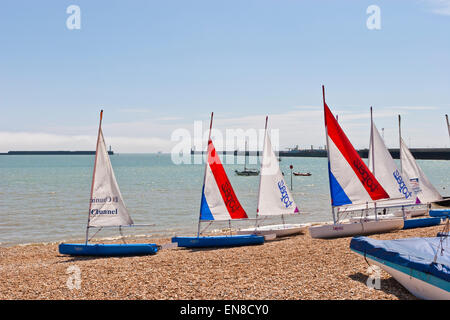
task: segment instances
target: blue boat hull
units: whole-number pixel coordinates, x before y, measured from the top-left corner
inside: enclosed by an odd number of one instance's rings
[[[67,244],[63,243],[59,245],[59,254],[65,254],[75,256],[122,256],[143,255],[156,254],[158,250],[158,246],[155,244]]]
[[[432,299],[450,299],[450,256],[447,250],[440,251],[441,239],[435,237],[425,238],[409,238],[390,240],[378,240],[365,237],[353,237],[350,243],[350,249],[368,259],[370,263],[375,263],[389,273],[412,293],[419,298]]]
[[[404,221],[404,225],[403,229],[408,229],[424,227],[435,226],[440,224],[441,222],[441,218],[437,217],[433,217],[429,218],[430,217],[426,218],[423,218],[407,219]]]
[[[450,209],[434,209],[429,211],[429,215],[432,217],[437,217],[446,218],[450,217]]]
[[[264,236],[252,235],[232,235],[230,236],[214,236],[192,237],[173,237],[171,242],[178,243],[178,247],[195,248],[222,247],[228,247],[241,246],[263,244],[264,242]]]

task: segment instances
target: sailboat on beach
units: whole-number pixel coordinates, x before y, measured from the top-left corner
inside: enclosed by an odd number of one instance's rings
[[[155,254],[158,250],[159,246],[155,244],[89,244],[89,229],[94,228],[101,229],[110,227],[119,228],[120,233],[122,233],[122,227],[129,227],[136,226],[131,218],[125,205],[113,171],[101,128],[103,114],[103,110],[101,110],[93,174],[86,232],[85,244],[70,244],[62,243],[58,246],[60,254],[77,255],[102,256],[115,256],[134,255]],[[150,226],[148,225],[138,225],[141,226]]]
[[[421,202],[425,204],[430,204],[434,202],[438,202],[444,200],[442,196],[436,189],[429,180],[423,171],[417,163],[411,152],[401,136],[401,119],[400,114],[398,117],[399,121],[400,159],[402,172],[406,174],[409,178],[412,185],[413,189],[417,194]]]
[[[441,217],[446,218],[450,217],[450,201],[449,197],[444,197],[443,200],[435,202],[431,204],[432,209],[429,210],[429,215],[433,217]],[[450,125],[447,113],[445,116],[446,120],[446,124],[448,131],[449,137],[450,139]]]
[[[407,229],[437,225],[441,222],[439,218],[423,218],[409,219],[412,217],[423,215],[429,213],[426,205],[422,204],[418,197],[416,192],[412,187],[408,175],[400,170],[394,161],[373,121],[372,108],[370,108],[371,120],[371,128],[370,143],[368,157],[368,167],[389,195],[390,199],[373,203],[374,209],[374,214],[364,218],[369,219],[387,219],[404,218],[404,224],[403,229]]]
[[[368,217],[374,219],[375,217],[384,218],[389,218],[397,216],[403,216],[406,210],[421,204],[415,193],[413,191],[407,176],[399,170],[384,142],[373,120],[372,107],[370,108],[371,120],[371,125],[370,140],[368,156],[368,167],[375,177],[380,183],[389,195],[389,199],[376,201],[370,204],[342,206],[338,209],[341,213],[359,210],[363,210],[367,208],[375,209],[376,214]],[[391,214],[392,209],[396,210]],[[377,212],[382,209],[382,213]],[[406,211],[407,216],[410,211]],[[397,210],[402,207],[403,210]]]
[[[257,219],[257,226],[238,230],[237,234],[258,234],[263,235],[274,234],[278,237],[292,235],[304,232],[308,225],[304,224],[285,224],[284,215],[288,216],[299,213],[298,208],[286,183],[281,172],[278,159],[273,151],[270,139],[267,132],[268,117],[266,117],[264,144],[263,153],[261,163],[261,169],[259,191],[258,196]],[[274,225],[259,226],[260,217],[277,216],[281,216],[282,224]]]
[[[335,211],[335,208],[351,205],[366,205],[373,204],[377,201],[390,198],[389,195],[363,161],[350,142],[325,102],[325,88],[322,86],[323,96],[325,126],[327,145],[329,177],[333,223],[309,227],[310,235],[314,238],[330,238],[390,231],[403,228],[403,219],[377,219],[373,221],[364,219],[360,219],[356,221],[340,221],[340,214],[339,210]]]
[[[179,247],[195,248],[240,246],[245,245],[262,244],[265,237],[256,235],[237,235],[215,236],[201,236],[201,222],[224,221],[229,221],[231,231],[231,221],[234,220],[248,219],[247,215],[236,196],[211,139],[211,133],[213,118],[213,112],[211,115],[210,128],[208,142],[208,149],[207,160],[205,167],[201,200],[197,236],[187,237],[173,237],[172,242],[177,243]]]
[[[367,262],[372,265],[376,265],[388,273],[415,296],[422,299],[439,300],[450,300],[450,248],[449,243],[450,219],[448,219],[449,212],[443,209],[440,216],[448,218],[442,232],[438,233],[436,237],[421,237],[386,240],[378,240],[365,237],[353,237],[350,243],[350,249],[354,252],[364,257]]]

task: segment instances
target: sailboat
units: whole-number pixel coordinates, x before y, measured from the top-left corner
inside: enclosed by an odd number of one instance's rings
[[[450,200],[448,197],[444,197],[443,200],[432,203],[431,206],[432,207],[429,211],[429,215],[433,217],[449,218],[450,216]],[[447,113],[445,116],[446,120],[446,124],[448,131],[449,137],[450,139],[450,125],[448,116]]]
[[[429,215],[433,217],[449,218],[450,216],[450,208],[448,208],[449,202],[448,204],[448,199],[444,199],[444,201],[435,203],[433,205],[437,207],[435,208],[434,208],[429,211]],[[445,116],[446,118],[446,123],[449,135],[449,139],[450,137],[450,125],[447,113]],[[444,207],[447,206],[447,208]]]
[[[244,170],[240,171],[239,170],[235,170],[236,175],[243,176],[255,176],[259,175],[259,171],[255,169],[249,169],[246,167],[248,155],[247,144],[247,139],[245,142],[245,149],[244,156],[245,154],[244,166]]]
[[[374,175],[390,196],[390,200],[378,202],[376,213],[377,217],[382,219],[399,217],[403,217],[405,220],[403,229],[407,229],[437,225],[441,222],[439,218],[422,218],[411,219],[409,218],[429,213],[427,207],[423,205],[412,188],[410,181],[406,173],[401,172],[395,163],[373,121],[372,112],[371,107],[371,136],[368,156],[369,164],[369,169]],[[365,218],[375,219],[374,215]]]
[[[401,115],[398,116],[399,122],[400,148],[400,156],[401,166],[402,172],[406,173],[409,178],[412,185],[419,198],[422,203],[428,203],[437,202],[443,200],[443,198],[429,180],[418,164],[404,141],[401,136]]]
[[[270,139],[267,132],[268,117],[266,117],[264,144],[261,166],[261,171],[258,198],[257,217],[257,223],[260,217],[274,216],[278,215],[281,216],[282,224],[276,225],[269,225],[261,226],[257,225],[254,227],[242,229],[237,231],[238,234],[257,234],[261,235],[276,234],[276,237],[287,236],[302,233],[305,231],[308,225],[304,224],[286,224],[284,220],[284,215],[291,215],[300,213],[280,170],[278,159],[273,151]]]
[[[340,214],[372,208],[375,214],[366,216],[365,219],[389,219],[410,216],[410,213],[406,211],[411,207],[421,203],[413,193],[408,179],[404,177],[398,169],[381,136],[373,120],[373,111],[371,106],[370,111],[371,126],[368,159],[368,168],[383,187],[389,195],[389,199],[385,200],[375,201],[369,205],[349,205],[338,208]],[[354,220],[359,218],[353,217]],[[402,210],[397,209],[402,207]]]
[[[352,238],[350,245],[350,249],[363,257],[369,264],[376,265],[388,273],[415,296],[422,299],[437,300],[450,300],[450,249],[449,242],[450,220],[447,213],[447,221],[442,232],[438,233],[437,237],[419,238],[409,238],[389,240],[377,240],[365,237],[358,237]]]
[[[96,228],[100,230],[104,228],[119,228],[120,233],[122,233],[122,227],[129,227],[136,226],[130,216],[124,202],[114,174],[104,139],[101,127],[103,114],[103,110],[101,110],[93,174],[86,231],[86,238],[84,244],[71,244],[61,243],[59,246],[59,253],[78,256],[114,256],[137,255],[154,254],[158,251],[159,246],[155,244],[94,244],[89,243],[89,229]],[[141,226],[150,226],[148,225],[138,225]]]
[[[432,204],[435,204],[443,206],[447,206],[448,199],[443,198],[442,196],[432,184],[429,180],[416,161],[405,142],[401,137],[401,119],[400,115],[398,116],[399,122],[400,148],[400,156],[401,168],[402,172],[406,174],[409,178],[414,191],[416,192],[418,197],[423,204],[427,204],[431,207]]]
[[[201,222],[208,221],[228,221],[231,229],[231,220],[248,219],[247,215],[236,196],[211,139],[211,133],[213,118],[213,113],[211,113],[210,128],[208,142],[208,152],[204,175],[199,217],[197,236],[185,237],[173,237],[172,242],[177,243],[179,247],[194,248],[219,247],[226,247],[248,245],[260,244],[264,243],[264,237],[256,235],[237,235],[215,236],[201,236]]]
[[[309,172],[305,173],[297,172],[293,172],[293,175],[298,176],[310,176],[313,175]]]
[[[336,214],[335,209],[342,206],[355,205],[366,205],[373,204],[377,201],[390,198],[388,194],[372,173],[368,168],[350,142],[325,102],[325,88],[322,86],[324,110],[325,127],[327,142],[328,166],[329,178],[333,223],[309,227],[310,236],[314,238],[330,238],[384,232],[400,229],[403,227],[403,219],[378,219],[374,220],[362,219],[355,221],[340,221],[339,209]]]

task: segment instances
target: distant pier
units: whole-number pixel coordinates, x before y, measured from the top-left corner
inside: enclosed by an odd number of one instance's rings
[[[95,155],[96,151],[10,151],[7,153],[0,153],[0,155]],[[115,153],[111,150],[109,150],[107,154],[112,155]]]
[[[415,159],[428,160],[450,160],[450,148],[411,148],[410,150],[413,155]],[[279,151],[278,156],[281,157],[327,157],[327,149],[307,149],[303,150],[295,149],[297,150],[283,151]],[[262,154],[262,151],[247,151],[246,153],[242,151],[216,151],[220,154],[239,155],[258,156]],[[368,158],[368,149],[361,149],[357,150],[358,154],[363,158]],[[399,159],[399,149],[389,149],[391,156],[395,159]],[[191,150],[191,154],[202,154],[206,152],[201,151],[197,151]]]

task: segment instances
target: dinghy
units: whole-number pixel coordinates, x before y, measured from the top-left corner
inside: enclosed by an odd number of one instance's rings
[[[450,209],[434,209],[429,211],[429,215],[432,217],[449,218],[450,216]]]
[[[376,265],[388,273],[415,296],[422,299],[441,300],[450,300],[450,251],[449,240],[444,233],[442,237],[418,238],[410,238],[391,240],[377,240],[364,237],[356,237],[351,239],[350,246],[351,250],[358,254],[363,256],[370,264]]]
[[[312,174],[308,172],[308,173],[293,172],[293,175],[298,176],[311,176]]]
[[[442,196],[432,184],[427,177],[418,164],[410,151],[408,147],[401,137],[401,132],[400,134],[400,157],[401,169],[402,173],[406,175],[409,179],[413,190],[417,195],[421,203],[426,204],[430,204],[434,202],[438,202],[444,200]],[[399,128],[401,119],[399,114]]]
[[[410,180],[406,172],[404,172],[398,168],[391,155],[373,120],[372,107],[370,108],[371,120],[371,134],[368,158],[368,165],[369,169],[374,175],[386,191],[388,194],[390,199],[395,199],[404,200],[400,203],[396,203],[396,206],[402,206],[400,210],[401,213],[406,206],[410,215],[427,214],[427,208],[422,204],[411,185]],[[393,200],[389,200],[383,204],[388,205]],[[399,140],[401,138],[400,124],[399,126]]]
[[[244,170],[243,171],[235,170],[236,175],[241,176],[255,176],[259,175],[259,171],[252,169],[244,168]]]
[[[403,229],[409,229],[427,227],[436,226],[441,224],[441,218],[439,217],[426,217],[424,218],[405,219]]]
[[[157,253],[159,246],[155,244],[65,244],[63,243],[59,245],[59,253],[64,254],[75,256],[128,256],[149,255]]]
[[[209,236],[187,237],[173,237],[172,242],[178,244],[178,247],[194,248],[223,247],[229,247],[244,246],[262,244],[264,243],[264,236],[246,235],[227,235],[225,236]]]
[[[256,226],[238,230],[237,234],[256,234],[261,235],[276,234],[277,237],[293,235],[305,232],[307,228],[307,224],[285,224],[284,217],[287,215],[299,214],[299,211],[292,195],[284,179],[279,166],[279,162],[272,148],[271,142],[267,132],[268,117],[266,117],[264,143],[263,153],[261,163],[261,169],[256,218]],[[282,224],[259,226],[260,217],[277,216],[281,216]]]
[[[422,204],[416,192],[412,187],[407,173],[399,170],[386,146],[373,121],[372,111],[372,107],[370,108],[371,118],[371,136],[368,157],[369,169],[374,175],[389,195],[390,199],[399,199],[397,200],[389,200],[377,203],[376,201],[377,211],[383,208],[383,212],[387,211],[391,213],[379,216],[380,218],[385,219],[390,215],[403,217],[404,221],[403,229],[408,229],[433,226],[440,224],[442,220],[428,217],[426,218],[410,219],[414,216],[423,215],[429,212],[427,206]],[[399,138],[401,141],[401,134],[400,117],[399,120]]]
[[[213,117],[213,112],[211,115],[210,128],[208,142],[208,155],[205,167],[201,200],[197,236],[191,237],[173,237],[172,242],[177,243],[179,247],[194,248],[223,247],[227,247],[260,244],[264,243],[264,236],[253,235],[201,236],[201,222],[208,221],[228,221],[230,226],[231,233],[231,220],[248,219],[247,215],[236,196],[211,139],[211,133]]]
[[[347,213],[357,211],[365,212],[364,210],[373,209],[374,213],[366,217],[366,219],[375,220],[378,218],[382,219],[401,217],[405,219],[420,215],[425,215],[428,211],[426,206],[422,205],[416,194],[412,189],[407,176],[399,170],[386,146],[373,121],[372,107],[370,108],[371,120],[371,130],[368,157],[368,165],[369,169],[387,192],[389,196],[389,200],[376,201],[370,204],[362,205],[348,205],[338,209],[340,213]],[[409,225],[419,227],[420,223],[417,223]],[[430,221],[426,221],[424,225],[428,225]],[[355,221],[355,218],[350,219]]]
[[[401,117],[399,114],[398,118],[399,126],[400,156],[401,170],[395,169],[394,175],[399,183],[399,190],[406,190],[401,193],[406,195],[414,193],[418,206],[410,207],[409,213],[413,216],[416,216],[422,213],[424,214],[428,213],[428,205],[434,202],[438,202],[443,200],[442,196],[438,192],[431,183],[420,168],[406,145],[401,137]],[[440,217],[433,217],[430,213],[430,217],[410,219],[405,219],[404,225],[403,229],[410,229],[415,228],[435,226],[441,223]],[[428,204],[423,205],[421,200],[427,202]],[[408,174],[412,174],[413,178],[409,178]],[[414,182],[414,186],[410,185]],[[389,155],[390,159],[393,158]]]
[[[259,175],[259,171],[255,169],[250,169],[246,167],[247,161],[248,156],[247,155],[248,152],[247,147],[247,140],[245,141],[244,162],[244,170],[240,171],[239,170],[235,170],[236,175],[241,176],[255,176]]]
[[[89,244],[89,228],[96,228],[100,229],[113,227],[118,228],[122,234],[122,228],[136,226],[130,216],[124,202],[113,171],[101,128],[103,112],[103,109],[100,114],[100,120],[91,188],[91,193],[89,205],[88,219],[86,231],[86,239],[84,244],[69,244],[61,243],[59,246],[59,253],[77,256],[116,256],[139,255],[154,254],[158,251],[159,246],[155,244]],[[141,226],[149,226],[147,225],[138,225]]]
[[[378,212],[377,216],[373,215],[352,216],[349,220],[353,222],[357,222],[362,220],[369,221],[373,221],[387,219],[403,219],[404,223],[402,229],[409,229],[426,227],[435,226],[441,224],[441,218],[439,217],[412,218],[410,212],[409,214],[405,209],[403,214],[397,215],[398,211],[392,213],[380,214]]]
[[[437,210],[437,211],[433,213],[436,214],[440,211],[438,210],[450,210],[450,197],[446,196],[447,197],[442,197],[442,200],[436,200],[431,203],[430,204],[430,211],[433,210]],[[447,113],[445,116],[446,118],[446,123],[449,135],[450,138],[450,125]]]
[[[345,223],[340,220],[339,210],[335,214],[335,208],[351,205],[362,205],[372,203],[384,199],[390,199],[387,192],[368,168],[354,148],[328,107],[325,101],[325,90],[323,86],[323,95],[325,127],[327,142],[328,167],[333,223],[330,225],[323,225],[313,226],[308,229],[312,238],[332,238],[383,232],[387,232],[403,228],[403,219],[385,219],[372,221],[368,221],[364,219],[357,221]]]

